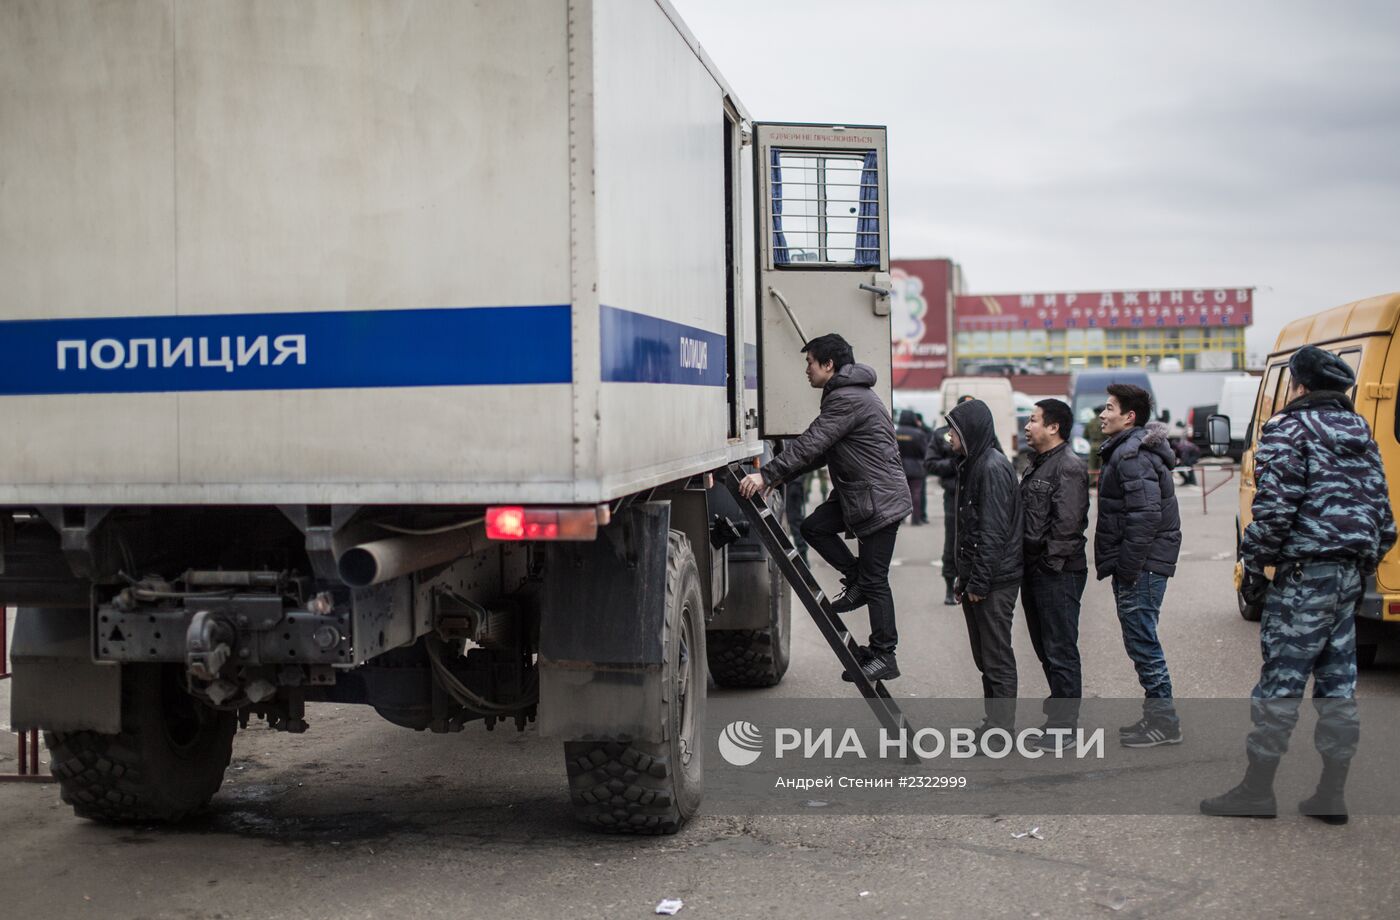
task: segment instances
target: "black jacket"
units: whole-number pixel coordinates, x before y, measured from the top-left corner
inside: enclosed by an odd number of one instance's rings
[[[1100,448],[1102,463],[1098,494],[1098,522],[1095,537],[1095,566],[1099,580],[1115,576],[1127,583],[1134,583],[1143,571],[1169,576],[1174,575],[1181,545],[1180,516],[1175,496],[1172,469],[1176,459],[1168,440],[1166,426],[1154,421],[1143,427],[1134,427],[1110,437]]]
[[[916,414],[910,410],[903,410],[900,415],[899,424],[896,430],[896,437],[904,473],[907,479],[922,479],[925,475],[923,461],[928,445],[928,435],[918,424]]]
[[[1087,468],[1066,443],[1047,452],[1036,455],[1020,483],[1024,512],[1024,533],[1023,542],[1026,571],[1042,566],[1056,572],[1078,572],[1087,570],[1086,541],[1089,502]]]
[[[962,593],[985,596],[993,589],[1019,584],[1023,573],[1023,518],[1020,494],[1013,466],[998,444],[990,410],[981,400],[972,400],[955,406],[946,416],[963,443],[965,454],[958,466],[956,537],[956,566],[958,580]]]
[[[947,438],[950,426],[945,425],[934,430],[930,436],[924,460],[924,469],[927,474],[937,476],[943,489],[947,491],[956,488],[959,457],[952,450]]]
[[[846,526],[860,538],[901,520],[913,511],[912,498],[900,458],[895,435],[895,427],[886,405],[872,389],[877,379],[873,369],[863,364],[850,364],[838,371],[823,389],[820,414],[800,436],[786,443],[784,451],[761,469],[766,484],[773,487],[824,465],[828,466]]]

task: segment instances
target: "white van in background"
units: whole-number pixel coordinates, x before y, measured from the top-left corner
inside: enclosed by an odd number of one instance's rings
[[[1009,380],[1001,377],[983,376],[950,377],[944,380],[942,388],[942,401],[945,413],[958,403],[964,396],[971,396],[987,403],[991,411],[998,441],[1009,458],[1015,459],[1018,453],[1016,405],[1012,386]]]
[[[1227,377],[1223,382],[1216,413],[1230,417],[1230,455],[1238,458],[1243,450],[1247,439],[1249,424],[1257,398],[1262,377],[1256,376]]]

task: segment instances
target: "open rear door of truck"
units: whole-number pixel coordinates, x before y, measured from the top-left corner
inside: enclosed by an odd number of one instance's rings
[[[835,331],[851,342],[857,361],[872,366],[878,375],[877,389],[888,406],[892,399],[886,136],[884,127],[756,123],[754,148],[758,220],[759,407],[761,434],[767,438],[800,434],[819,412],[820,393],[806,383],[802,348],[809,339]]]

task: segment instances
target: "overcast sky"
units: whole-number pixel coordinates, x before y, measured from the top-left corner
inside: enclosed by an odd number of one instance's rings
[[[1283,322],[1319,309],[1400,288],[1400,1],[1298,0],[1183,2],[980,0],[908,2],[889,0],[671,0],[756,120],[887,124],[889,131],[893,255],[897,258],[949,256],[961,264],[970,293],[1256,286],[1257,315],[1247,340],[1251,355],[1268,352]]]

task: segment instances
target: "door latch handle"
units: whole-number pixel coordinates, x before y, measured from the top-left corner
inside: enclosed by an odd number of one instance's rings
[[[887,298],[891,295],[892,291],[888,289],[869,284],[861,283],[858,289],[872,293],[881,298]]]

